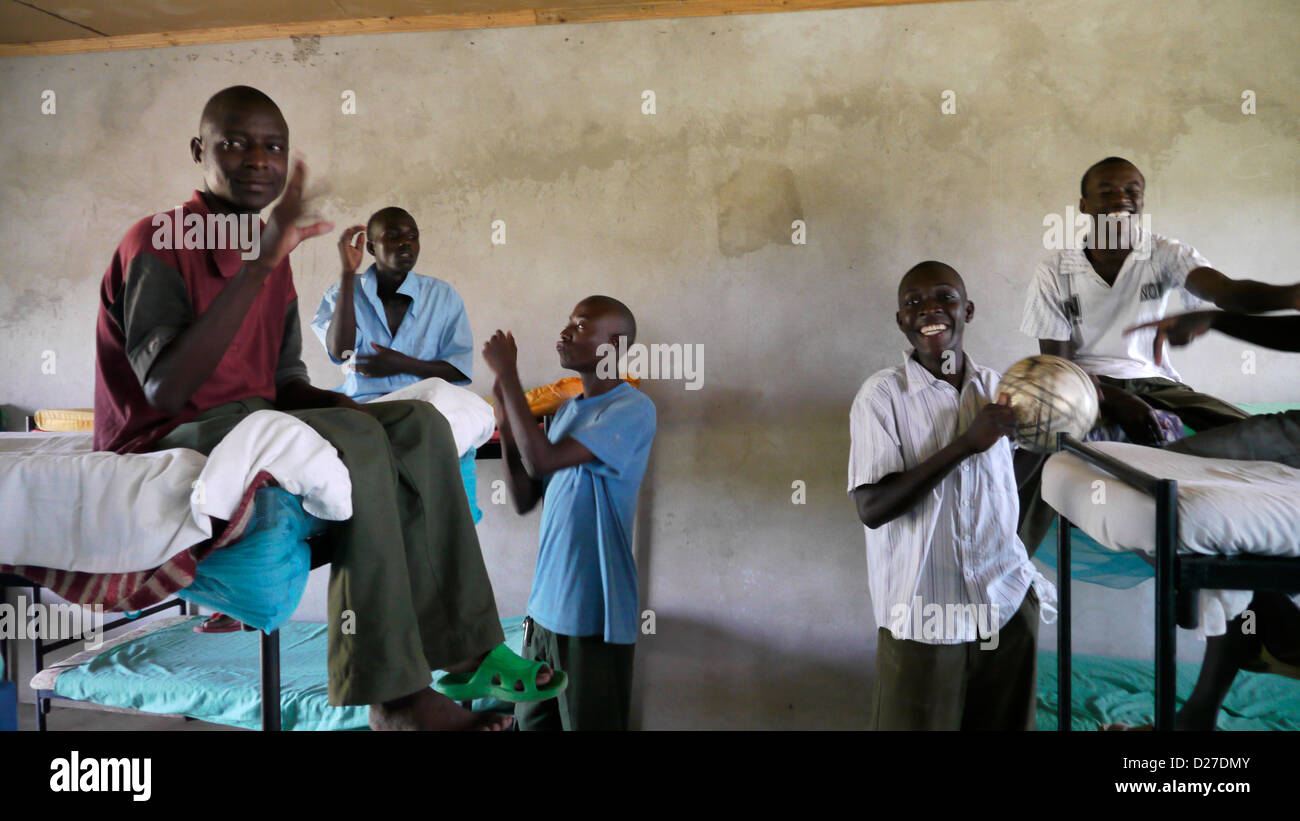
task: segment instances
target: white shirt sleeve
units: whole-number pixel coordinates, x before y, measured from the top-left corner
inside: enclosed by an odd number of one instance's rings
[[[1020,326],[1021,332],[1032,338],[1069,341],[1072,335],[1072,324],[1063,311],[1058,277],[1054,271],[1055,265],[1049,261],[1038,266],[1028,292]]]
[[[1186,279],[1191,270],[1200,267],[1212,267],[1211,263],[1192,246],[1175,241],[1171,243],[1173,252],[1169,265],[1173,286],[1177,288],[1183,308],[1187,311],[1201,310],[1213,307],[1210,303],[1195,296],[1186,287]]]
[[[854,400],[850,421],[851,446],[848,470],[848,493],[865,484],[873,484],[885,476],[906,469],[896,427],[896,420],[885,392],[879,384],[870,379]]]

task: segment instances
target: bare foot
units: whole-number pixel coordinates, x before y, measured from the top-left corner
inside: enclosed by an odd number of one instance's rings
[[[425,688],[412,695],[370,707],[369,726],[374,731],[405,731],[414,730],[437,731],[467,731],[484,730],[493,731],[509,729],[513,722],[513,717],[492,713],[478,713],[462,708],[453,701],[429,688]]]
[[[488,653],[478,656],[441,669],[448,673],[471,673],[477,670]],[[547,665],[543,664],[536,674],[536,686],[540,688],[545,686],[552,678],[551,668]],[[513,685],[513,689],[521,692],[526,689],[523,681],[516,679]],[[500,685],[499,677],[494,677],[493,685]]]
[[[1138,725],[1136,726],[1123,723],[1111,723],[1098,726],[1099,731],[1117,732],[1128,731],[1154,731],[1153,725]]]

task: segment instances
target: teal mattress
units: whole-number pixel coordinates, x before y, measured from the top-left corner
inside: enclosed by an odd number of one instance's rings
[[[1072,658],[1072,730],[1095,730],[1102,724],[1118,722],[1134,725],[1151,724],[1154,714],[1154,673],[1152,660],[1122,659],[1075,654]],[[1300,730],[1300,681],[1275,675],[1239,672],[1220,712],[1217,727],[1221,730]],[[1058,726],[1057,654],[1045,651],[1038,654],[1038,693],[1037,730],[1054,731]],[[1180,707],[1191,692],[1200,668],[1200,662],[1178,662],[1176,674],[1177,703]]]
[[[197,616],[108,649],[87,662],[59,674],[53,691],[60,697],[157,714],[182,715],[213,723],[260,730],[260,688],[259,633],[194,634],[193,628],[203,617]],[[354,730],[368,727],[367,707],[333,707],[328,704],[326,656],[327,642],[326,625],[293,622],[280,629],[282,727],[286,730]],[[501,620],[507,643],[517,653],[522,651],[522,617]],[[512,706],[491,698],[474,702],[475,710],[510,710]],[[433,672],[435,682],[444,674]]]

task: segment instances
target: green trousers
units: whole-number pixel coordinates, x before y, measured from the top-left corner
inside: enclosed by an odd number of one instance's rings
[[[353,514],[348,521],[330,523],[320,551],[331,565],[328,598],[328,662],[330,703],[337,706],[377,704],[419,691],[432,683],[431,671],[483,654],[504,640],[493,594],[462,485],[454,441],[447,420],[426,402],[402,401],[363,405],[361,409],[327,408],[288,412],[333,444],[351,477]],[[220,406],[179,427],[158,442],[157,449],[184,447],[208,454],[235,425],[252,412],[273,408],[266,400],[252,399]]]
[[[1037,676],[1037,637],[1040,608],[1036,594],[1031,587],[1017,612],[998,632],[996,649],[982,649],[979,641],[954,644],[929,644],[917,641],[895,639],[886,627],[878,631],[877,670],[873,708],[872,728],[878,730],[1034,730],[1036,726]]]
[[[1100,381],[1137,395],[1153,408],[1174,412],[1187,427],[1199,432],[1228,426],[1250,418],[1250,414],[1213,396],[1195,391],[1187,385],[1163,378],[1119,379],[1101,376]],[[1019,507],[1018,533],[1030,556],[1034,555],[1051,525],[1055,512],[1041,497],[1041,473],[1048,455],[1020,449],[1015,454],[1015,473],[1018,487]]]
[[[629,721],[635,644],[613,644],[605,642],[602,636],[575,637],[554,633],[528,619],[525,629],[524,659],[543,661],[554,670],[564,671],[570,680],[565,691],[556,699],[516,704],[516,728],[525,731],[591,730],[602,731],[627,731]]]
[[[1279,413],[1258,415],[1173,442],[1165,448],[1170,451],[1211,458],[1249,460],[1276,461],[1294,468],[1300,468],[1300,409]]]

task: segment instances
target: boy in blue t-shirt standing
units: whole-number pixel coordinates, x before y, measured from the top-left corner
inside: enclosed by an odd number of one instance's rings
[[[638,577],[631,546],[637,498],[656,427],[656,409],[649,397],[615,376],[598,376],[598,364],[624,336],[630,346],[636,338],[635,318],[624,304],[607,296],[592,296],[576,305],[556,346],[562,367],[579,373],[584,392],[559,408],[548,433],[543,433],[529,409],[517,370],[517,349],[512,335],[498,330],[483,348],[484,359],[498,377],[494,386],[507,483],[519,513],[526,513],[544,498],[538,557],[527,613],[524,656],[568,673],[569,687],[558,699],[517,706],[516,721],[521,730],[626,730],[629,720],[634,647],[638,628]]]

